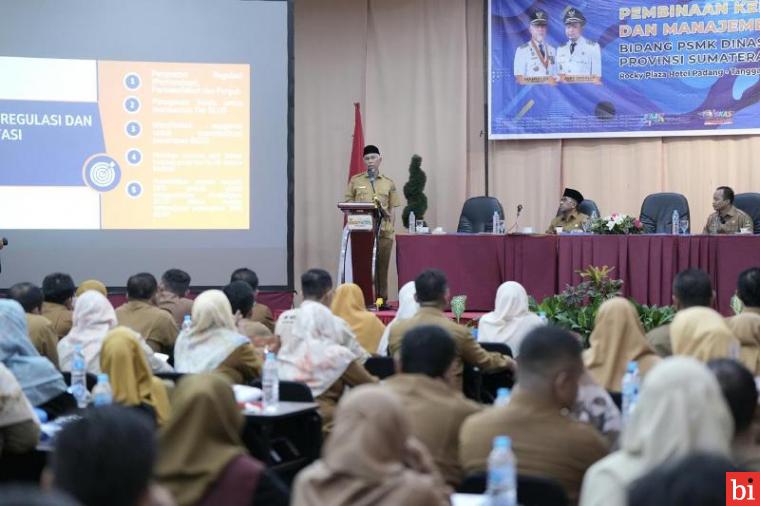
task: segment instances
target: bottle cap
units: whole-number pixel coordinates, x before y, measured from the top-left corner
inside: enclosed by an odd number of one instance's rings
[[[509,397],[511,393],[510,389],[505,387],[502,387],[497,389],[497,397],[500,398]]]
[[[511,448],[511,438],[505,435],[501,435],[495,437],[493,441],[493,448],[507,449]]]
[[[266,353],[265,359],[268,360],[274,360],[276,359],[276,355],[274,352],[268,351]]]
[[[636,361],[630,361],[627,366],[627,372],[632,373],[637,371],[638,369],[638,365]]]
[[[109,381],[109,377],[107,373],[99,373],[97,379],[98,377],[98,383],[108,383]]]
[[[183,321],[188,322],[186,321],[191,321],[191,315],[184,315]]]

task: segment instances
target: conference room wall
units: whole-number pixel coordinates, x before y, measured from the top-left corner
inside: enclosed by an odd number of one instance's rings
[[[463,200],[484,193],[484,145],[483,0],[295,0],[295,266],[296,280],[303,270],[317,265],[335,273],[342,222],[334,204],[342,199],[350,155],[353,126],[353,102],[361,102],[366,142],[379,144],[384,156],[382,170],[395,180],[401,193],[412,153],[421,154],[428,177],[427,193],[430,206],[426,217],[431,225],[454,231]],[[689,198],[695,231],[700,229],[709,214],[712,190],[720,184],[730,184],[739,192],[760,189],[760,175],[753,171],[754,154],[760,147],[760,137],[635,138],[631,139],[584,139],[488,142],[490,193],[503,201],[508,224],[514,221],[516,204],[526,205],[519,224],[543,231],[555,213],[562,186],[574,186],[598,202],[603,213],[624,212],[637,215],[644,196],[656,191],[679,191]],[[396,294],[396,270],[392,260],[390,277],[392,294]]]

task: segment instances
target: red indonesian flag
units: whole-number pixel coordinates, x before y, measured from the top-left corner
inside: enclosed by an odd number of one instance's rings
[[[355,113],[355,121],[353,137],[353,142],[349,170],[348,179],[350,180],[353,176],[362,172],[365,170],[363,159],[364,140],[363,135],[362,121],[359,103],[354,103]]]

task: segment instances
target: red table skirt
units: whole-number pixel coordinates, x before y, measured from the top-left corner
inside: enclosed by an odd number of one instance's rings
[[[592,265],[615,267],[611,277],[623,279],[624,294],[643,304],[670,305],[672,298],[671,284],[676,273],[688,268],[701,268],[710,274],[717,297],[717,309],[725,315],[731,314],[730,298],[734,294],[739,273],[749,267],[760,266],[760,236],[730,235],[713,236],[699,235],[686,236],[656,235],[623,236],[571,235],[549,236],[510,235],[506,236],[452,234],[448,235],[397,235],[397,264],[400,286],[413,279],[426,268],[438,268],[447,273],[452,295],[467,295],[467,310],[488,311],[493,309],[496,291],[501,283],[511,280],[521,283],[530,295],[539,300],[558,293],[568,285],[576,285],[581,281],[577,271]]]

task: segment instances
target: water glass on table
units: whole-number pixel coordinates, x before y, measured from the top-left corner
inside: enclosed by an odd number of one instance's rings
[[[684,218],[680,218],[679,223],[680,233],[683,235],[687,234],[687,233],[689,229],[689,219],[685,217]]]

